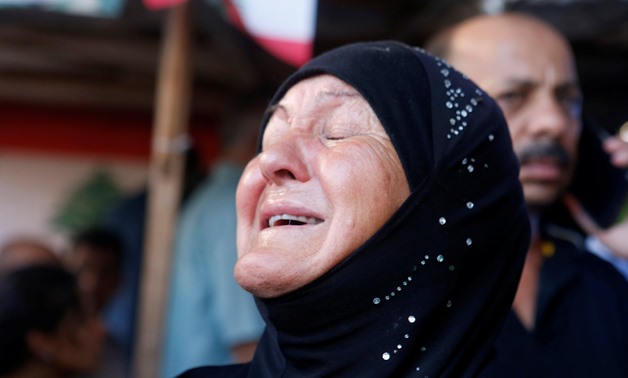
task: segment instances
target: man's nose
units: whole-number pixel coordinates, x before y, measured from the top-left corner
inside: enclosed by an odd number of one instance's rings
[[[564,108],[558,99],[553,95],[548,94],[538,98],[532,110],[530,126],[530,132],[537,137],[546,137],[554,139],[558,139],[577,124],[576,120],[569,110]]]

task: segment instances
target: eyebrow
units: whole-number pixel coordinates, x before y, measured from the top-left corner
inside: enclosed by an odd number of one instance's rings
[[[321,92],[322,95],[342,98],[343,97],[351,97],[349,98],[356,97],[361,97],[361,95],[356,91],[348,91],[344,90],[346,91],[325,91]],[[316,96],[319,97],[321,96]]]
[[[506,84],[510,86],[515,86],[529,88],[536,86],[537,82],[527,79],[518,79],[510,79],[506,80]],[[561,90],[576,89],[580,90],[580,86],[578,80],[572,80],[574,81],[569,81],[561,83],[556,87],[556,90],[561,91]]]
[[[322,91],[319,95],[315,96],[319,102],[321,98],[326,97],[345,98],[349,98],[362,97],[361,94],[356,91],[339,91]],[[288,110],[284,106],[279,103],[270,105],[266,108],[265,112],[265,116],[270,116],[275,113],[279,109],[281,109],[288,114]]]

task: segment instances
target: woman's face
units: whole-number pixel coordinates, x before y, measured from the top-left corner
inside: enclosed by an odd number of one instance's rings
[[[383,225],[409,196],[409,187],[398,156],[385,130],[368,104],[355,89],[333,76],[323,75],[304,80],[293,86],[278,104],[265,130],[262,152],[248,164],[238,186],[237,197],[238,228],[237,239],[239,257],[235,270],[236,278],[242,287],[260,297],[274,297],[290,292],[311,282],[328,271],[360,246]]]

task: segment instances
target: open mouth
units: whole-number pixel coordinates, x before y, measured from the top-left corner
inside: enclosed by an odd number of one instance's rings
[[[268,227],[289,226],[316,225],[323,222],[322,220],[314,217],[298,216],[286,214],[279,215],[275,215],[269,218],[268,223]]]

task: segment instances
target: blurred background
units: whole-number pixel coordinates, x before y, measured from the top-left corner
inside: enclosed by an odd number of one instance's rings
[[[169,3],[183,2],[163,0],[0,0],[0,209],[0,242],[16,232],[33,231],[45,235],[58,245],[64,244],[66,232],[82,222],[91,222],[114,199],[145,184],[150,150],[159,57]],[[498,12],[508,9],[533,13],[553,23],[568,36],[574,47],[585,96],[585,110],[612,134],[628,119],[628,1],[614,0],[485,0],[481,1],[423,0],[317,0],[306,16],[314,26],[308,52],[315,55],[341,44],[359,40],[396,39],[419,45],[437,29],[476,12]],[[222,109],[240,96],[261,86],[275,87],[298,65],[268,51],[229,14],[229,4],[234,2],[214,0],[190,0],[191,66],[192,93],[190,103],[189,132],[205,163],[209,164],[217,154],[216,129]],[[277,17],[277,12],[253,9],[253,16],[263,19]],[[87,211],[77,201],[92,202]]]

